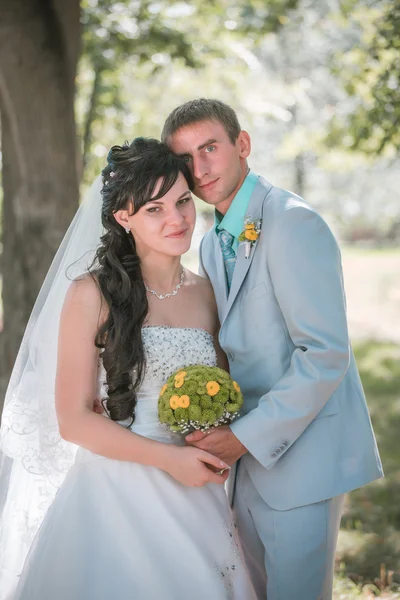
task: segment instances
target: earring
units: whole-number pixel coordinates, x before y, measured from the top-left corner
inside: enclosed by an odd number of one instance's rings
[[[130,228],[128,227],[126,227],[125,230],[128,235],[130,232]]]

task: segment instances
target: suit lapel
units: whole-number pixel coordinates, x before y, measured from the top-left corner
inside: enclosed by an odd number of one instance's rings
[[[233,508],[234,496],[235,489],[236,485],[237,469],[237,463],[234,463],[231,467],[230,473],[228,478],[225,484],[225,490],[228,497],[228,500],[231,508]]]
[[[230,290],[227,303],[226,310],[223,312],[225,320],[229,313],[238,294],[244,280],[253,260],[258,244],[257,239],[252,246],[249,258],[245,258],[244,244],[239,245],[237,254],[237,258]],[[270,183],[260,178],[254,190],[250,200],[246,216],[252,220],[262,219],[262,211],[264,199],[272,187]],[[221,250],[219,253],[222,259],[222,264],[224,276],[225,288],[226,290],[226,278]]]
[[[226,277],[225,267],[221,249],[218,237],[214,229],[213,234],[213,242],[214,246],[213,255],[215,257],[216,271],[216,281],[212,282],[218,305],[220,321],[222,321],[223,316],[225,315],[228,298],[228,291]]]

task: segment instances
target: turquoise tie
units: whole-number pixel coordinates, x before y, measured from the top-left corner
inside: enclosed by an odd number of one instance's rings
[[[234,236],[227,231],[222,229],[218,234],[223,257],[225,266],[226,276],[227,280],[228,290],[229,291],[231,286],[236,260],[236,256],[235,252],[232,247]]]

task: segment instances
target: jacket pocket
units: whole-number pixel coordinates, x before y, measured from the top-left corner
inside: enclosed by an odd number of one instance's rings
[[[339,411],[339,404],[338,399],[336,394],[334,393],[318,414],[316,415],[315,419],[317,419],[337,414]]]
[[[241,300],[241,304],[249,302],[254,301],[262,297],[267,295],[267,287],[265,283],[266,282],[261,282],[246,292],[243,296]]]

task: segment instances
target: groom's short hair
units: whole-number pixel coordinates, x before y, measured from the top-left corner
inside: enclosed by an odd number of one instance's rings
[[[230,106],[216,99],[198,98],[187,102],[174,109],[167,118],[162,131],[161,138],[164,143],[168,143],[169,138],[177,131],[183,127],[201,121],[211,120],[219,122],[224,128],[232,144],[235,144],[241,129],[236,113]]]

